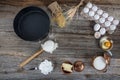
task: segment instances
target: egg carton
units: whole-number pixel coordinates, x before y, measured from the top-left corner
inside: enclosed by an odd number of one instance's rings
[[[100,8],[96,5],[91,3],[92,2],[88,2],[81,12],[81,15],[87,18],[87,19],[94,20],[97,24],[93,27],[97,27],[93,29],[98,33],[98,30],[100,34],[102,32],[101,36],[102,34],[103,36],[106,32],[106,31],[110,34],[111,34],[115,31],[118,24],[119,24],[119,20],[116,19],[112,16],[111,16],[105,11]],[[100,29],[97,29],[98,28]]]

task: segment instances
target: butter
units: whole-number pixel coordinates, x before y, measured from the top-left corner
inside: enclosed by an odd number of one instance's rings
[[[65,63],[62,64],[63,70],[70,72],[72,72],[72,69],[73,65]]]

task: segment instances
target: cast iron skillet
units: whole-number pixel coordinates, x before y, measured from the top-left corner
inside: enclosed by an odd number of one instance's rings
[[[28,7],[27,7],[21,10],[16,16],[14,20],[13,26],[14,24],[14,30],[17,35],[24,40],[29,41],[36,41],[44,39],[48,35],[50,27],[50,21],[49,17],[45,11],[40,8],[32,6]]]

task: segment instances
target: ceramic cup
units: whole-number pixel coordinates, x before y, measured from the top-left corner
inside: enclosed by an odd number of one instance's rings
[[[105,56],[97,56],[93,57],[92,62],[92,64],[93,68],[94,68],[99,71],[106,72],[107,71],[107,67],[110,63],[110,61],[111,57],[109,55],[105,54],[103,55]]]

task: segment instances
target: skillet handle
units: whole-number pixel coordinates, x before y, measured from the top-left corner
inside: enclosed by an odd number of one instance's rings
[[[21,63],[20,62],[19,68],[22,68],[32,60],[39,55],[44,51],[42,48],[41,50],[37,52],[31,56]]]

